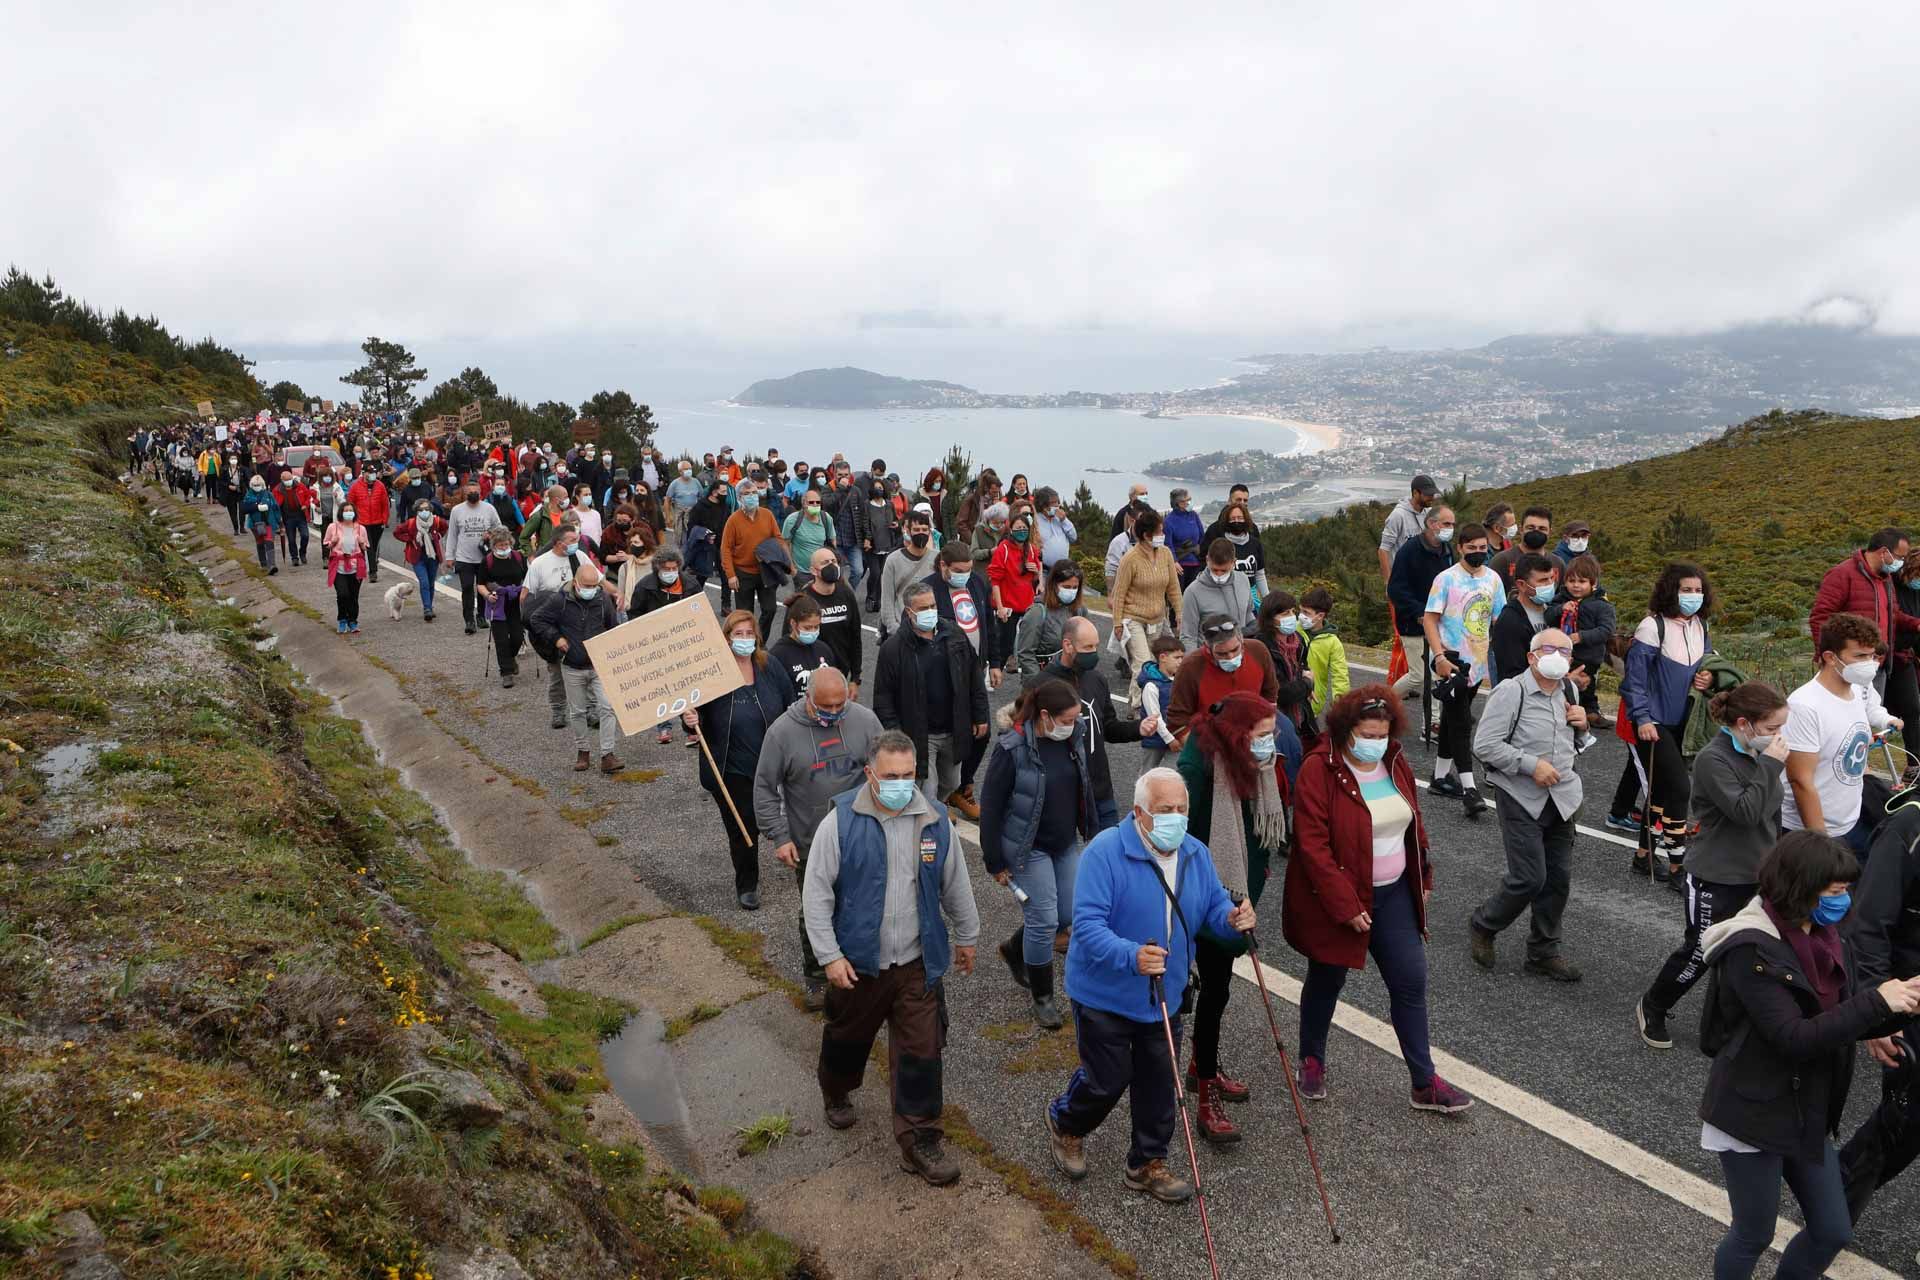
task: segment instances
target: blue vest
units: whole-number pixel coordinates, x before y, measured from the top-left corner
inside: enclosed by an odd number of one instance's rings
[[[840,862],[835,884],[834,933],[845,957],[859,975],[874,976],[879,972],[879,938],[887,886],[887,839],[878,819],[854,811],[853,805],[865,784],[838,795],[833,802],[839,840]],[[949,939],[940,908],[942,872],[951,846],[951,829],[944,806],[934,805],[934,820],[921,829],[918,892],[918,909],[923,966],[929,991],[939,982],[950,962]]]
[[[999,738],[997,755],[991,766],[1012,769],[1012,778],[1001,826],[1001,857],[1014,872],[1022,871],[1033,851],[1046,798],[1046,777],[1031,722],[1025,727],[1009,730]],[[1082,829],[1092,825],[1095,808],[1090,774],[1078,733],[1068,742],[1079,777],[1078,824]],[[1046,850],[1050,853],[1062,853],[1066,850]]]

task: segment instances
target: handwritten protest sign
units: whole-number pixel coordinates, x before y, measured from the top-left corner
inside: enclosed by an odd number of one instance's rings
[[[707,597],[703,593],[632,620],[585,642],[589,657],[601,680],[623,732],[633,735],[740,688],[744,682]]]
[[[225,424],[217,424],[214,429],[214,433],[216,442],[225,442],[229,437],[229,427]]]
[[[196,403],[196,410],[199,416],[203,418],[209,418],[213,416],[213,405],[211,401],[204,400]]]
[[[321,406],[322,412],[330,414],[334,412],[335,404],[332,400],[321,400]]]
[[[305,405],[304,401],[297,399],[289,399],[286,406],[289,414],[300,414],[305,412]]]
[[[512,425],[510,421],[500,421],[484,425],[482,436],[483,443],[511,439]]]
[[[458,424],[462,429],[480,423],[483,416],[483,410],[481,402],[477,400],[459,409]]]
[[[573,423],[571,427],[571,438],[574,443],[595,442],[599,439],[601,428],[600,423],[594,419],[582,419]]]

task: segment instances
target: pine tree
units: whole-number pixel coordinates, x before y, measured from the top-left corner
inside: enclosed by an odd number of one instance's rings
[[[361,346],[368,363],[339,379],[344,383],[360,387],[366,393],[363,399],[368,408],[384,411],[410,410],[416,403],[412,385],[426,380],[427,371],[418,367],[412,354],[400,344],[370,336]]]

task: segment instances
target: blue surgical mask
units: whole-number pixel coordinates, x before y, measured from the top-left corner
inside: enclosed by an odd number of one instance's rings
[[[1366,764],[1375,764],[1383,760],[1387,750],[1389,740],[1385,738],[1364,738],[1354,737],[1349,743],[1348,752],[1354,759]]]
[[[1063,604],[1073,603],[1078,597],[1079,591],[1078,587],[1061,587],[1056,590],[1057,599]]]
[[[1289,614],[1281,617],[1279,621],[1279,630],[1283,635],[1296,635],[1300,626],[1299,618],[1295,615]]]
[[[808,630],[797,630],[794,637],[802,644],[811,645],[817,641],[820,635],[819,628]]]
[[[1271,761],[1276,753],[1276,738],[1272,733],[1255,737],[1250,740],[1249,747],[1251,754],[1256,761],[1263,764]]]
[[[937,626],[939,619],[937,608],[929,608],[913,612],[913,624],[916,629],[925,632],[933,632]]]
[[[827,726],[833,725],[842,719],[845,713],[844,706],[830,712],[810,704],[813,716],[820,725]]]
[[[911,801],[915,792],[915,782],[911,779],[878,779],[875,784],[879,805],[890,811],[898,811],[904,809]]]
[[[1815,923],[1825,926],[1831,926],[1841,921],[1849,911],[1851,904],[1850,891],[1837,894],[1820,896],[1812,911],[1811,918]]]
[[[750,511],[756,509],[759,505],[759,498],[757,494],[745,494],[740,497],[740,505],[742,509]]]
[[[1550,583],[1537,586],[1532,589],[1532,598],[1538,604],[1543,606],[1552,603],[1556,589],[1554,585]]]
[[[1904,566],[1904,559],[1894,559],[1887,562],[1883,567],[1883,573],[1890,576],[1899,572]]]
[[[1161,853],[1170,853],[1179,848],[1187,834],[1188,818],[1185,814],[1170,813],[1151,815],[1151,830],[1147,838]]]
[[[1438,530],[1437,536],[1439,541],[1443,544],[1449,543],[1453,540],[1456,530],[1451,527],[1443,527]]]
[[[749,637],[739,637],[731,639],[730,648],[735,655],[742,657],[748,657],[753,655],[757,646],[755,640]]]
[[[1699,592],[1681,592],[1676,597],[1677,606],[1682,616],[1690,617],[1698,613],[1704,602],[1704,594]]]
[[[1237,671],[1244,660],[1244,654],[1237,654],[1229,659],[1215,659],[1217,667],[1224,672],[1231,673]]]
[[[971,579],[971,571],[964,573],[949,573],[945,575],[949,586],[957,588],[967,588]]]
[[[580,599],[590,601],[594,599],[599,595],[600,589],[597,585],[592,587],[576,587],[576,594]]]

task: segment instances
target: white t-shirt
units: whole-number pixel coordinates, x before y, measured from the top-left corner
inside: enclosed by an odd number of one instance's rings
[[[574,573],[570,557],[559,555],[550,550],[533,559],[529,566],[523,585],[527,593],[559,590],[572,580]]]
[[[1178,846],[1172,853],[1163,854],[1149,841],[1144,841],[1148,851],[1153,858],[1168,887],[1177,895],[1178,889],[1177,871],[1179,856]],[[1165,903],[1165,922],[1166,936],[1160,940],[1159,945],[1168,950],[1172,950],[1174,902],[1163,892]]]
[[[1789,717],[1783,733],[1789,750],[1816,756],[1813,778],[1828,835],[1843,836],[1858,822],[1862,806],[1862,782],[1873,737],[1869,726],[1871,693],[1866,689],[1849,685],[1847,697],[1834,696],[1815,678],[1794,691],[1788,699]],[[1790,831],[1805,828],[1790,785],[1782,802],[1782,827]]]

